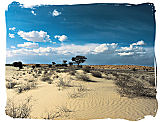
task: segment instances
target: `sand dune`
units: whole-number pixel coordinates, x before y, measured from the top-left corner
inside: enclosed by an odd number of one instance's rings
[[[37,86],[34,88],[23,92],[18,94],[15,89],[16,87],[12,89],[7,89],[7,98],[14,100],[17,104],[24,100],[27,96],[32,96],[32,100],[31,102],[32,106],[32,110],[29,118],[36,118],[40,119],[47,118],[48,115],[54,115],[55,119],[71,119],[75,120],[100,119],[111,118],[115,119],[118,118],[130,120],[138,120],[143,118],[144,116],[149,115],[155,116],[157,108],[157,100],[152,98],[148,98],[138,97],[134,98],[122,97],[117,91],[118,88],[115,84],[113,79],[109,80],[106,79],[104,73],[102,78],[93,77],[91,73],[86,73],[90,80],[95,82],[89,82],[83,81],[79,79],[75,76],[68,73],[61,73],[57,72],[56,74],[59,78],[55,78],[51,84],[41,81],[42,75],[37,78],[36,81]],[[21,76],[17,82],[25,82],[24,78],[25,79],[32,79],[31,75],[26,72],[31,70],[29,67],[21,71],[16,71],[16,68],[7,66],[6,69],[6,79],[14,80],[11,77],[17,73],[26,73],[26,74]],[[59,80],[60,76],[65,81],[71,80],[70,85],[66,87],[59,89],[56,84]],[[75,75],[79,75],[85,73],[81,70],[77,70]],[[78,91],[77,89],[83,86],[83,89]],[[55,74],[51,74],[51,78],[55,76]],[[71,97],[73,93],[73,97]]]

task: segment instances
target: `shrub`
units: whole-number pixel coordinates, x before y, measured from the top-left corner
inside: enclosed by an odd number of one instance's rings
[[[32,97],[29,97],[25,99],[21,104],[17,105],[16,105],[14,101],[10,99],[7,101],[6,110],[5,108],[6,115],[9,115],[10,117],[17,118],[29,118],[30,116],[32,106],[31,106],[30,102]]]
[[[75,98],[84,97],[84,96],[88,90],[87,88],[81,85],[76,89],[75,88],[73,93],[69,92],[67,94],[69,98]]]
[[[90,69],[91,70],[89,66],[87,66],[83,68],[83,71],[87,73],[90,73]]]
[[[36,64],[35,67],[41,67],[40,64]]]
[[[95,77],[102,78],[102,74],[100,72],[96,71],[95,71],[91,73],[93,74],[92,75]]]
[[[89,77],[88,76],[84,74],[81,74],[76,77],[79,79],[85,81],[90,81]]]
[[[47,66],[50,68],[53,66],[51,64]]]
[[[135,68],[133,68],[132,71],[137,71],[137,69]]]
[[[32,69],[35,69],[35,66],[32,66]]]
[[[56,111],[53,111],[47,112],[47,116],[43,117],[45,119],[54,120],[56,118],[60,117],[64,117],[69,116],[69,113],[72,112],[71,110],[64,106],[60,106],[59,108],[59,105],[56,109]]]
[[[30,83],[19,84],[21,85],[17,87],[17,92],[19,93],[23,93],[21,92],[26,91],[32,89],[36,87],[36,83],[34,82],[28,82]]]
[[[71,80],[70,79],[68,80],[64,80],[64,78],[59,78],[59,82],[56,83],[56,86],[60,88],[58,89],[66,87],[73,87],[73,85],[71,85]]]
[[[45,82],[47,81],[51,81],[50,77],[43,77],[41,80]]]
[[[119,87],[118,91],[121,95],[129,97],[140,97],[155,98],[156,96],[156,89],[154,88],[147,87],[144,82],[142,82],[138,80],[134,79],[129,76],[123,74],[119,74],[118,78],[115,80],[115,84]]]
[[[10,82],[6,83],[6,88],[10,89],[15,88],[13,87],[17,84],[14,82]]]
[[[74,70],[72,71],[70,71],[69,74],[71,75],[75,75],[76,73],[76,71]]]

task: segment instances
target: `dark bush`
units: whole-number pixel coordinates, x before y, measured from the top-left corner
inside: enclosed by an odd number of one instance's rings
[[[17,84],[13,82],[10,82],[6,84],[6,88],[10,89],[15,88],[13,87]]]
[[[87,66],[83,68],[83,71],[87,73],[90,73],[91,70],[89,66]]]
[[[13,62],[13,66],[15,67],[19,67],[19,70],[23,68],[23,66],[22,62]]]
[[[92,74],[94,77],[102,78],[102,74],[101,73],[97,71],[93,71]]]

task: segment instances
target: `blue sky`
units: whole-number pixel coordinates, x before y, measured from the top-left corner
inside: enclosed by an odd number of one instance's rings
[[[84,55],[89,59],[83,64],[99,64],[106,65],[104,64],[115,65],[141,65],[154,66],[154,53],[155,31],[155,26],[154,5],[149,3],[145,4],[138,5],[120,4],[95,4],[73,5],[49,5],[35,6],[32,8],[26,8],[21,4],[17,2],[13,2],[8,6],[8,10],[6,12],[7,42],[7,63],[11,63],[14,61],[21,61],[24,63],[50,63],[54,61],[61,64],[64,59],[69,61],[73,56],[80,55]]]

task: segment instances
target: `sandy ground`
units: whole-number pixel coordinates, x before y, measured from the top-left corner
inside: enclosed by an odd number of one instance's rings
[[[22,103],[26,97],[33,96],[31,101],[32,107],[30,115],[30,118],[35,118],[42,119],[47,118],[48,115],[55,115],[54,119],[68,119],[79,120],[96,119],[100,119],[111,118],[116,119],[118,118],[130,120],[138,120],[144,118],[144,116],[149,115],[155,116],[158,105],[156,99],[139,97],[135,98],[121,97],[117,91],[117,87],[114,83],[114,79],[107,80],[104,73],[102,78],[93,77],[91,73],[86,73],[90,80],[95,82],[89,82],[83,81],[79,79],[74,75],[70,75],[69,73],[59,73],[57,72],[50,75],[51,78],[53,82],[50,84],[41,80],[43,72],[37,78],[33,77],[33,73],[29,74],[32,68],[25,68],[18,72],[18,68],[13,67],[9,66],[6,66],[6,83],[15,81],[18,85],[13,88],[7,90],[7,98],[12,100],[17,104]],[[17,88],[20,84],[24,84],[29,80],[35,80],[36,86],[35,88],[17,93]],[[57,82],[59,82],[59,78],[63,78],[65,82],[69,81],[70,86],[63,87],[57,87]],[[85,73],[81,70],[77,70],[76,76]],[[78,92],[78,88],[82,88],[81,87],[85,88]],[[58,76],[58,78],[52,79],[54,76]]]

